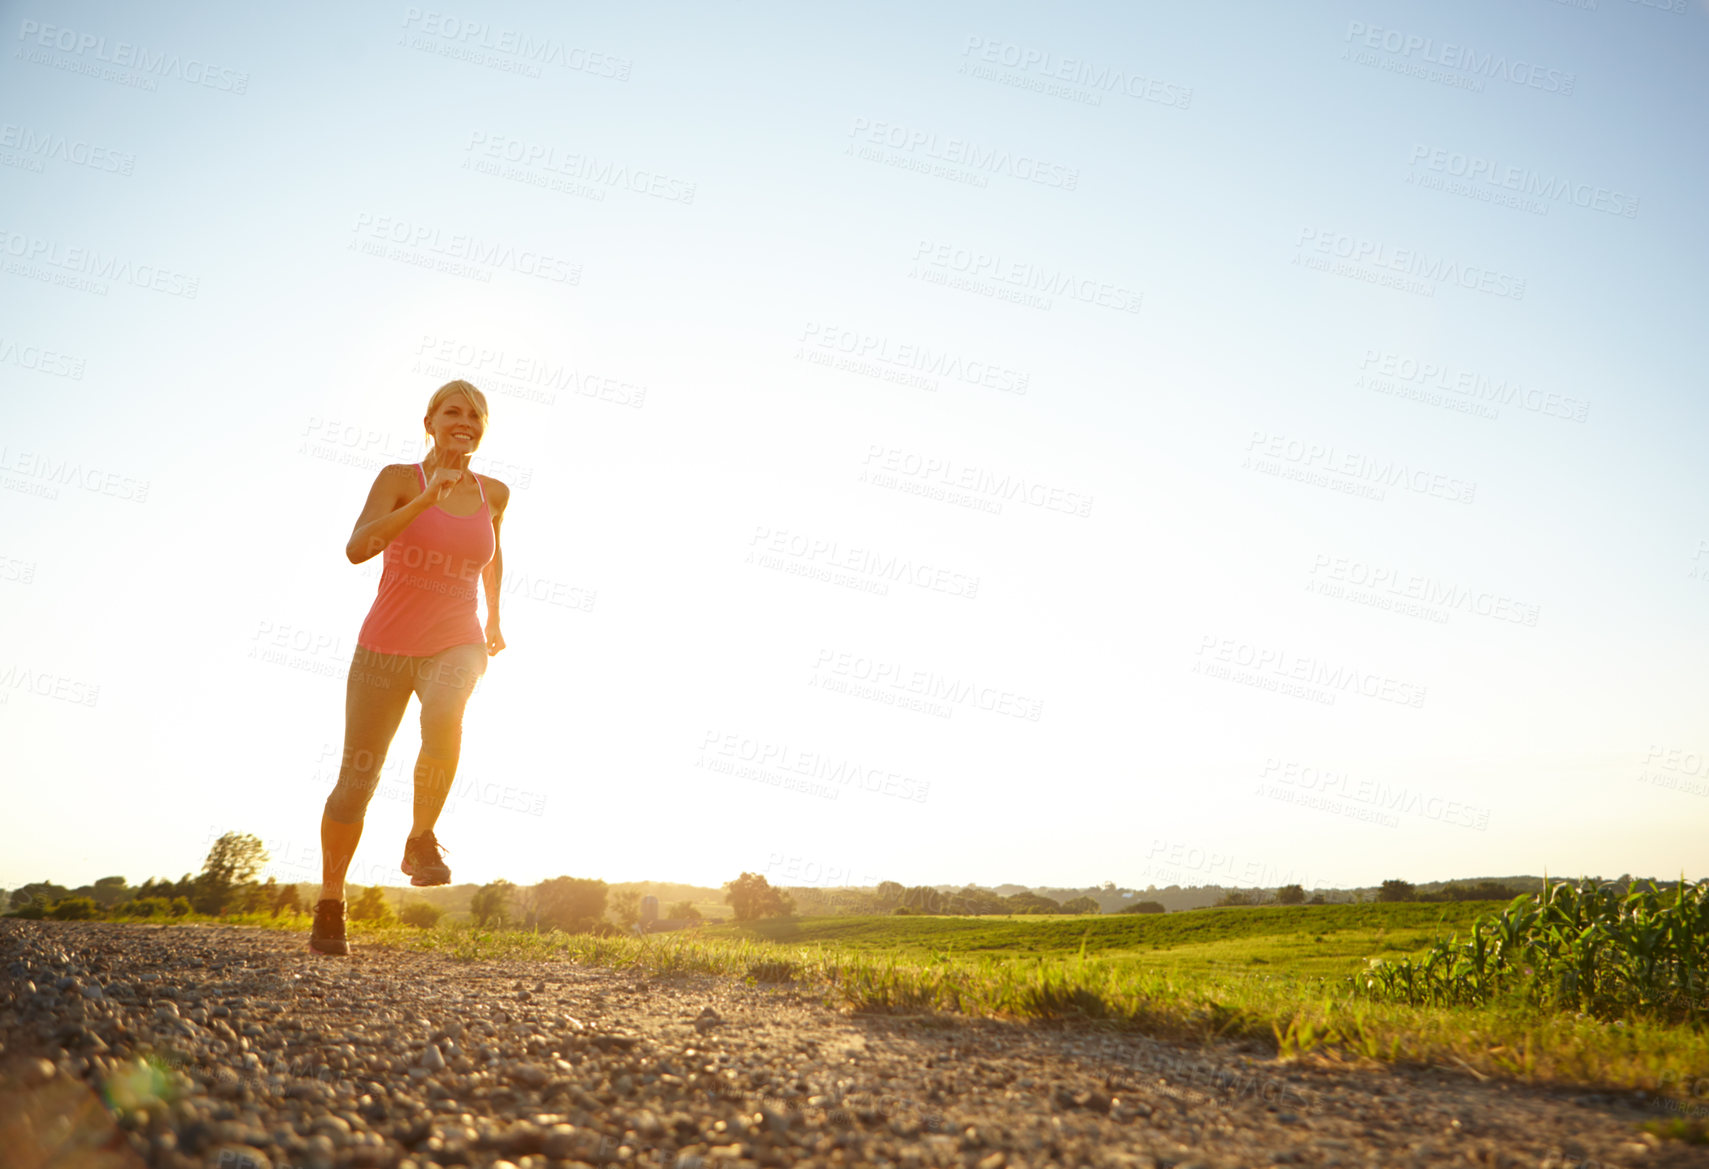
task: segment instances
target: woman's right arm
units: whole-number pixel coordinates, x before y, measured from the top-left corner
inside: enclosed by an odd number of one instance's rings
[[[346,546],[346,554],[351,563],[359,564],[378,554],[418,516],[437,501],[432,493],[417,490],[413,466],[388,465],[379,472]]]

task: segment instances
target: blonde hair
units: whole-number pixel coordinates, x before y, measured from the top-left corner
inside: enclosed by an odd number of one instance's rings
[[[440,406],[449,398],[458,394],[464,395],[473,406],[484,430],[488,424],[488,407],[484,394],[472,384],[464,380],[458,379],[446,383],[437,389],[430,398],[424,417],[424,427],[431,437],[431,428],[428,423]]]

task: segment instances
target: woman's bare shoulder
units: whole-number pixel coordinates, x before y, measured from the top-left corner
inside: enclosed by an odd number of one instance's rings
[[[502,510],[508,502],[511,491],[510,487],[502,481],[491,476],[475,472],[485,490],[495,509]]]
[[[373,484],[373,493],[382,493],[390,490],[395,496],[403,496],[405,502],[420,489],[420,484],[414,464],[389,464],[379,468]]]

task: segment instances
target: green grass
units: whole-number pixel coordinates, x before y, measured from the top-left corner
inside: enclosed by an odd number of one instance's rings
[[[761,940],[792,946],[830,947],[841,952],[898,954],[916,957],[997,955],[1007,957],[1080,954],[1143,959],[1144,968],[1178,976],[1229,974],[1271,965],[1296,976],[1332,978],[1362,970],[1368,958],[1422,954],[1437,936],[1467,929],[1479,912],[1505,903],[1468,902],[1437,904],[1402,903],[1324,906],[1260,907],[1150,915],[978,917],[918,916],[802,918],[705,927],[700,934],[708,939]]]
[[[635,968],[656,975],[709,974],[767,982],[790,982],[821,993],[829,1004],[859,1010],[914,1014],[941,1012],[1024,1020],[1083,1020],[1187,1042],[1239,1039],[1284,1058],[1409,1061],[1467,1067],[1487,1076],[1677,1094],[1709,1065],[1709,1036],[1695,1027],[1637,1019],[1609,1022],[1571,1013],[1543,1012],[1508,999],[1482,1005],[1419,1007],[1349,995],[1343,977],[1373,957],[1417,954],[1439,935],[1460,930],[1488,903],[1399,904],[1243,908],[1161,915],[1020,918],[884,917],[813,918],[716,927],[639,939],[446,926],[430,930],[350,924],[353,942],[443,953],[462,960],[535,959]],[[308,919],[255,915],[226,922],[308,931]]]

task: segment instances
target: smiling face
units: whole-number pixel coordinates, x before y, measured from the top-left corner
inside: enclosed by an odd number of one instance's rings
[[[425,420],[426,427],[433,440],[435,450],[446,457],[470,455],[477,449],[484,430],[484,423],[473,402],[465,394],[453,393],[444,398],[433,412]]]

